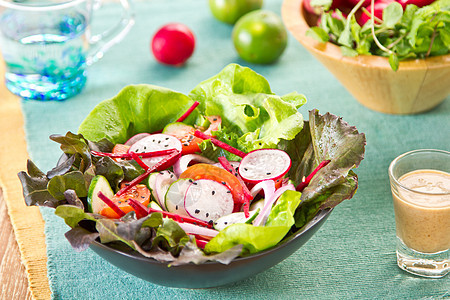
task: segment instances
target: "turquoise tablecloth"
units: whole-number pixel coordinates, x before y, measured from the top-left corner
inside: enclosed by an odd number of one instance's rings
[[[249,66],[267,78],[274,92],[280,95],[295,91],[305,94],[309,102],[302,108],[305,118],[309,109],[317,108],[323,113],[328,111],[340,116],[366,134],[367,144],[365,159],[356,171],[360,179],[360,187],[354,198],[339,205],[316,235],[303,247],[283,262],[264,272],[246,280],[226,287],[198,290],[174,289],[158,286],[139,279],[112,266],[90,250],[79,253],[73,251],[63,235],[69,228],[49,209],[42,209],[46,225],[49,281],[55,299],[224,299],[237,298],[270,299],[301,298],[324,299],[378,298],[389,299],[414,298],[450,299],[450,276],[437,280],[416,277],[399,270],[395,261],[395,225],[387,172],[390,161],[401,153],[417,148],[437,148],[450,150],[450,98],[432,111],[420,115],[406,116],[387,115],[371,111],[362,106],[335,80],[333,76],[290,36],[288,48],[283,56],[276,64],[267,66],[250,65],[239,59],[234,50],[230,37],[232,28],[213,19],[209,11],[207,1],[156,0],[135,3],[136,25],[122,43],[111,49],[102,60],[90,68],[87,86],[81,94],[65,102],[43,102],[23,101],[22,106],[26,121],[26,133],[30,155],[42,170],[47,170],[54,166],[60,154],[58,145],[48,139],[49,134],[76,131],[81,121],[98,102],[111,97],[127,84],[148,83],[163,86],[187,93],[199,82],[217,73],[226,65],[233,62]],[[184,68],[174,68],[158,65],[150,54],[149,45],[151,36],[161,25],[175,21],[186,23],[193,31],[198,39],[195,54]],[[94,22],[99,28],[117,18],[118,8],[108,4],[97,15]],[[281,0],[265,0],[265,7],[280,14]]]

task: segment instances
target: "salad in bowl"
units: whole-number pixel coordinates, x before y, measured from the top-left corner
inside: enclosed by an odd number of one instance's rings
[[[322,115],[316,110],[309,111],[309,121],[303,119],[300,107],[307,102],[304,96],[295,92],[282,96],[273,94],[266,79],[252,70],[235,64],[230,64],[215,76],[202,82],[187,95],[168,89],[151,85],[134,85],[125,87],[117,96],[99,103],[82,122],[77,133],[53,135],[49,138],[60,144],[63,154],[55,168],[44,174],[33,162],[28,161],[27,170],[19,173],[26,204],[54,207],[57,215],[63,218],[70,229],[65,236],[76,250],[85,250],[93,243],[102,247],[119,246],[145,258],[169,266],[208,264],[212,261],[224,264],[272,249],[306,226],[321,211],[332,208],[344,200],[352,198],[357,188],[357,176],[353,171],[363,159],[365,147],[365,136],[340,118],[329,113]]]

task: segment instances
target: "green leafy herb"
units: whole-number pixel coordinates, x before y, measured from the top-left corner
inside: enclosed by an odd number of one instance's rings
[[[341,12],[337,10],[340,17],[334,18],[331,11],[324,13],[318,26],[309,29],[306,34],[322,42],[331,42],[341,47],[343,56],[372,55],[389,57],[389,64],[393,70],[397,71],[401,60],[429,57],[448,54],[450,49],[450,0],[438,0],[431,4],[420,8],[412,4],[407,5],[404,11],[401,5],[397,2],[390,3],[384,10],[382,20],[373,21],[369,20],[365,25],[361,27],[354,16],[359,7],[355,7],[349,14],[347,18],[341,17]],[[359,6],[364,1],[360,1]]]

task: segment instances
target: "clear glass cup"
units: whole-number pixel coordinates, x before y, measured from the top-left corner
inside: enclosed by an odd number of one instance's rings
[[[389,174],[394,206],[397,238],[397,264],[401,269],[416,275],[433,278],[441,278],[450,272],[450,152],[441,150],[427,149],[421,149],[405,153],[393,160],[389,167]]]
[[[90,26],[93,12],[101,7],[100,1],[94,0],[0,0],[0,49],[6,65],[5,79],[7,88],[13,93],[26,99],[45,100],[63,100],[79,93],[85,85],[86,79],[86,68],[102,57],[109,48],[123,38],[134,24],[134,17],[128,0],[119,0],[124,10],[119,23],[103,33],[96,35],[91,35]]]

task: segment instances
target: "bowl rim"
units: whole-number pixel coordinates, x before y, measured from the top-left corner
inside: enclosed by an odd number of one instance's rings
[[[284,0],[282,4],[281,11],[283,21],[286,27],[297,40],[309,51],[314,55],[321,56],[325,56],[331,59],[343,61],[347,64],[362,65],[366,65],[372,68],[391,69],[387,57],[367,55],[359,55],[355,57],[351,57],[343,56],[339,47],[331,42],[322,43],[305,34],[310,27],[305,18],[308,13],[303,6],[303,0]],[[446,68],[450,67],[450,54],[430,57],[423,59],[416,59],[401,61],[400,64],[402,70],[411,69],[419,69]]]
[[[293,241],[300,237],[310,229],[315,226],[323,222],[331,213],[334,208],[326,208],[318,211],[314,217],[305,225],[290,236],[281,240],[277,245],[251,255],[246,256],[242,257],[238,257],[232,260],[229,265],[236,262],[244,261],[250,259],[254,259],[259,257],[264,256],[283,248]],[[161,262],[156,260],[152,258],[146,257],[133,250],[128,251],[124,251],[111,247],[96,240],[94,240],[92,244],[97,247],[101,248],[105,250],[114,252],[126,257],[140,261],[152,264],[159,265],[169,265],[171,262]],[[215,261],[207,261],[198,265],[191,262],[185,265],[193,265],[197,266],[206,265],[211,265],[218,264],[222,265],[222,263]]]

